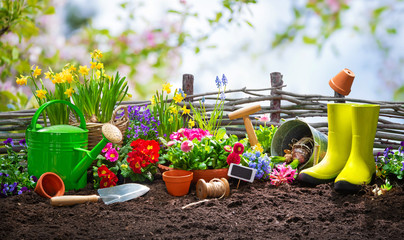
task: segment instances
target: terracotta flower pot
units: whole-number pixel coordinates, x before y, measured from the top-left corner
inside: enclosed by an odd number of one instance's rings
[[[192,183],[195,184],[197,183],[199,179],[203,179],[207,182],[214,178],[224,178],[229,179],[229,177],[227,174],[228,172],[228,168],[225,168],[221,169],[216,169],[198,170],[192,170],[190,171],[194,173]]]
[[[345,96],[349,94],[350,93],[352,84],[355,77],[355,74],[350,70],[346,68],[345,68],[329,81],[329,84],[332,89],[338,93]]]
[[[37,184],[34,190],[37,193],[42,196],[47,198],[51,198],[57,196],[63,196],[65,191],[65,186],[63,180],[56,174],[52,172],[46,172],[41,175],[37,182]]]
[[[188,194],[191,181],[193,177],[193,173],[189,171],[183,170],[171,170],[163,173],[162,176],[166,186],[168,193],[174,196],[183,196],[187,194]]]

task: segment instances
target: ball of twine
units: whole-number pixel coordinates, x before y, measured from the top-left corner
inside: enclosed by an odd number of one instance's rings
[[[215,178],[211,180],[208,183],[203,179],[198,180],[196,187],[196,193],[198,198],[200,199],[204,199],[208,197],[215,198],[221,198],[229,196],[230,192],[230,188],[227,179],[223,178],[219,179]]]

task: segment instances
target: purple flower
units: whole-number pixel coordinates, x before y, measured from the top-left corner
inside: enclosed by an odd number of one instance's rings
[[[119,155],[115,148],[110,148],[112,149],[109,149],[105,156],[107,160],[111,161],[109,162],[114,162],[118,160],[119,156]]]
[[[36,176],[31,176],[30,178],[35,182],[39,181],[38,180]]]
[[[223,73],[222,80],[223,86],[226,86],[228,82],[227,78]]]
[[[12,138],[6,138],[8,139],[2,142],[6,145],[10,144],[11,146],[15,146],[14,145]]]
[[[404,171],[404,161],[402,161],[402,169],[401,167],[400,171]]]
[[[19,145],[25,147],[27,147],[26,143],[26,139],[22,139],[19,141]]]
[[[219,90],[221,86],[221,82],[218,76],[216,76],[216,80],[215,81],[217,88],[219,88]]]

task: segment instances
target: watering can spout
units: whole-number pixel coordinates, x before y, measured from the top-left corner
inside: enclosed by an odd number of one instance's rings
[[[86,153],[85,157],[79,162],[73,170],[71,175],[74,182],[79,181],[82,175],[86,173],[87,170],[100,153],[107,143],[111,142],[114,143],[118,143],[123,139],[122,134],[120,130],[115,126],[108,123],[103,125],[102,130],[103,139],[90,151],[86,149],[78,148],[73,149],[77,151],[82,151]]]

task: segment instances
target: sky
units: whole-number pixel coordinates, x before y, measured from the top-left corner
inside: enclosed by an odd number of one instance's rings
[[[208,42],[217,46],[213,49],[202,49],[201,53],[195,54],[193,49],[182,49],[183,60],[179,70],[173,78],[167,80],[177,87],[181,87],[182,74],[189,73],[195,75],[195,93],[211,92],[216,90],[214,83],[215,77],[225,74],[229,80],[229,89],[236,89],[244,87],[251,88],[259,88],[270,87],[270,72],[281,72],[286,86],[285,91],[303,94],[317,94],[330,96],[334,94],[328,83],[330,79],[346,67],[356,74],[349,97],[371,100],[392,100],[392,91],[385,88],[384,83],[379,77],[380,65],[385,64],[380,61],[380,52],[373,41],[369,37],[355,34],[348,30],[341,30],[331,38],[324,46],[321,52],[314,46],[307,45],[299,41],[274,49],[270,46],[276,32],[283,28],[292,17],[290,1],[270,1],[260,1],[256,4],[250,6],[251,14],[247,13],[243,16],[253,24],[254,28],[244,24],[230,26],[219,30],[210,36]],[[179,8],[179,1],[160,1],[150,1],[143,7],[141,13],[149,19],[158,19],[164,13],[166,8]],[[112,2],[104,0],[98,5],[101,12],[98,16],[97,24],[119,31],[119,27],[109,21],[103,22],[107,14],[119,14],[119,9],[114,7]],[[208,0],[210,1],[186,1],[199,11],[200,18],[211,15],[218,5],[218,1]],[[209,30],[205,20],[192,20],[185,27],[197,30]],[[360,5],[362,1],[358,1],[350,7],[359,14],[364,14]],[[349,22],[360,21],[348,17],[343,20]],[[338,54],[334,53],[337,48]]]

